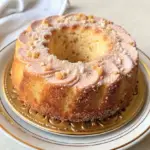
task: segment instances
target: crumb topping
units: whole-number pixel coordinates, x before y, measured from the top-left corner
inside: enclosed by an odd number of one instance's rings
[[[33,29],[29,31],[28,30],[23,33],[24,38],[28,39],[28,44],[24,43],[25,49],[25,56],[28,60],[32,58],[39,61],[39,67],[44,68],[44,71],[48,71],[52,69],[57,70],[57,69],[61,71],[55,72],[55,76],[57,80],[62,80],[69,77],[70,74],[75,68],[80,76],[87,74],[93,78],[97,77],[91,71],[96,71],[101,80],[108,82],[112,82],[108,80],[105,80],[105,76],[104,71],[107,75],[107,67],[102,61],[110,60],[119,70],[121,75],[122,74],[129,72],[133,65],[137,61],[132,58],[136,59],[138,58],[135,43],[132,39],[129,34],[124,31],[121,27],[115,25],[111,22],[107,20],[102,18],[98,18],[92,15],[87,16],[81,13],[79,14],[75,14],[55,17],[48,20],[47,19],[43,20],[40,24],[35,27],[33,25]],[[73,63],[68,60],[61,60],[56,56],[52,54],[54,50],[49,47],[53,46],[53,42],[56,37],[64,40],[65,43],[67,38],[70,40],[69,43],[79,43],[83,47],[86,42],[86,36],[82,37],[81,33],[85,33],[91,31],[95,31],[90,33],[91,37],[94,35],[95,37],[100,35],[104,38],[101,39],[105,42],[109,41],[107,44],[108,51],[102,53],[101,56],[97,56],[96,59],[90,62],[79,61]],[[92,51],[94,47],[99,42],[96,38],[95,42],[93,37],[89,40],[89,43],[92,39],[95,45],[89,44],[89,48],[88,46],[89,51]],[[70,49],[70,52],[75,46],[69,47],[70,46],[62,42],[62,46],[58,47],[60,50],[60,56],[61,54],[61,50],[64,44],[65,49]],[[75,51],[77,50],[72,50],[72,53],[69,54],[69,56],[81,56]],[[60,32],[65,33],[69,32],[72,31],[69,38],[65,34],[62,38],[61,34],[59,35]],[[122,46],[123,42],[130,46],[128,49]],[[114,68],[110,68],[110,72],[115,73],[117,72],[112,70]],[[84,39],[81,44],[80,43],[80,38]],[[22,36],[20,40],[23,44]],[[131,68],[126,68],[128,67],[130,63]],[[76,33],[77,37],[73,39]],[[91,52],[90,55],[91,55],[95,52]],[[113,78],[109,80],[114,80]],[[87,55],[87,59],[89,59]],[[38,68],[37,71],[38,73]],[[91,80],[92,83],[92,79]]]

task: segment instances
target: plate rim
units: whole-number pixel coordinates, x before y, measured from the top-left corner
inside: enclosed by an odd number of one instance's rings
[[[139,142],[145,137],[149,134],[150,134],[150,123],[149,126],[139,135],[132,139],[128,142],[124,144],[114,148],[112,149],[123,149],[128,148],[134,145]],[[37,147],[31,144],[26,142],[27,141],[24,141],[18,137],[17,137],[12,133],[9,132],[5,127],[0,124],[0,128],[2,129],[3,133],[10,137],[14,140],[15,140],[21,144],[22,145],[26,147],[35,148],[33,149],[43,150],[39,147]],[[9,43],[4,47],[0,50],[0,54],[1,56],[1,52],[6,48],[12,44],[16,41],[16,39],[14,40]],[[137,48],[138,52],[139,50],[150,62],[150,57],[145,54],[141,49]]]

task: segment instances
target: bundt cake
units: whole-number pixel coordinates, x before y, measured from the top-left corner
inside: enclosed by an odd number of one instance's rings
[[[52,16],[42,20],[35,21],[22,33],[20,35],[16,42],[15,52],[12,67],[12,72],[11,76],[13,85],[19,95],[19,99],[34,110],[44,115],[64,121],[69,121],[76,122],[87,121],[95,119],[103,119],[112,115],[125,108],[129,103],[132,100],[137,81],[138,63],[138,54],[135,41],[131,37],[123,28],[105,19],[93,16],[89,16],[84,14],[68,14],[70,15],[58,16]]]

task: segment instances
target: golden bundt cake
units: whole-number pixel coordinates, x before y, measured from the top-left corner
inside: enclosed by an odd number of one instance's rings
[[[68,120],[74,122],[86,121],[96,119],[103,119],[112,115],[126,107],[133,98],[133,93],[136,87],[138,66],[138,55],[135,42],[127,32],[121,27],[113,23],[102,18],[80,14],[70,14],[63,16],[52,16],[45,19],[33,22],[19,37],[16,42],[16,46],[12,68],[12,82],[17,91],[20,100],[41,114],[61,120]]]

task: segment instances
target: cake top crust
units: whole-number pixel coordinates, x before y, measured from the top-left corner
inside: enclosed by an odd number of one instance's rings
[[[21,33],[17,41],[19,44],[15,54],[17,58],[25,64],[25,69],[29,72],[38,76],[38,75],[44,78],[50,83],[65,86],[74,86],[80,88],[87,88],[90,86],[106,84],[111,84],[116,80],[123,75],[129,74],[134,66],[138,64],[138,54],[135,41],[132,38],[123,28],[103,18],[93,16],[89,16],[79,13],[81,14],[72,14],[61,16],[53,16],[46,18],[42,20],[34,21],[27,29],[27,30]]]

